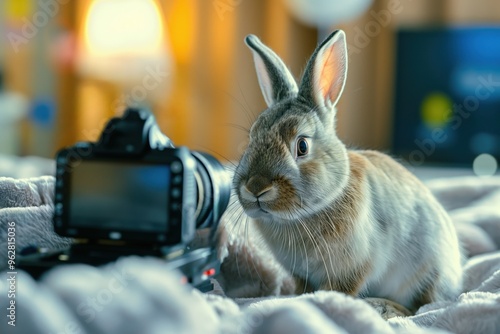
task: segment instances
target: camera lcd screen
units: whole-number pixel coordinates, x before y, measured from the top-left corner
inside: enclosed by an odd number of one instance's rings
[[[78,228],[92,228],[106,230],[153,232],[165,232],[168,228],[168,197],[170,181],[170,173],[169,166],[139,163],[83,161],[71,171],[71,181],[69,217],[72,226]]]

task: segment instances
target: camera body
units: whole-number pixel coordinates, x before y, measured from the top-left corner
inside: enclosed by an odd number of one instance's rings
[[[155,245],[184,245],[192,241],[195,231],[195,215],[197,195],[195,189],[195,169],[196,163],[187,148],[166,148],[149,152],[138,160],[125,155],[111,157],[106,154],[90,154],[82,160],[75,160],[78,150],[93,150],[92,144],[86,143],[60,151],[57,157],[56,182],[54,208],[54,228],[59,235],[76,238],[103,240],[124,241],[130,244],[148,243]]]
[[[21,266],[36,276],[57,264],[73,262],[81,262],[97,265],[109,262],[126,255],[148,255],[164,258],[168,266],[184,273],[188,282],[196,286],[206,286],[206,279],[218,272],[215,234],[219,221],[229,202],[231,183],[222,165],[213,157],[205,153],[191,151],[185,147],[176,148],[168,137],[161,133],[150,111],[128,108],[122,118],[114,118],[109,121],[96,143],[82,142],[59,151],[56,157],[56,176],[54,202],[54,229],[59,235],[74,238],[75,244],[69,249],[39,252],[21,257]],[[196,235],[203,235],[203,242],[194,239]]]

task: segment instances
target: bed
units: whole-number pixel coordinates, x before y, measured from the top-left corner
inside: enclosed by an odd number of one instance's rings
[[[55,235],[51,221],[53,206],[54,165],[51,159],[0,157],[0,205],[0,268],[3,272],[0,284],[1,333],[356,333],[500,333],[500,176],[481,178],[440,170],[434,172],[427,170],[415,171],[427,184],[448,211],[455,223],[467,257],[464,267],[464,290],[455,300],[425,305],[413,316],[388,315],[386,308],[333,291],[322,291],[298,296],[290,295],[290,282],[287,275],[258,243],[258,237],[250,229],[235,229],[233,221],[222,219],[220,254],[224,259],[222,273],[214,282],[216,288],[211,293],[202,293],[180,284],[178,273],[167,270],[160,259],[131,256],[98,268],[85,265],[71,265],[54,268],[37,281],[20,270],[15,277],[15,323],[8,317],[11,300],[8,293],[12,288],[7,266],[7,233],[10,221],[16,223],[16,250],[31,245],[50,248],[69,246],[72,240]],[[434,177],[443,172],[446,177]]]

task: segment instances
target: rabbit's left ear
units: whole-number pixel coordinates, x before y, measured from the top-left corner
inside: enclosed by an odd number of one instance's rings
[[[297,83],[284,63],[271,49],[266,46],[254,35],[248,35],[245,40],[246,43],[252,51],[256,70],[260,86],[265,100],[268,106],[270,107],[283,99],[296,96],[298,91]]]
[[[322,44],[317,47],[307,65],[299,90],[299,96],[303,97],[307,102],[311,103],[315,106],[323,107],[323,111],[328,112],[333,110],[341,95],[346,81],[347,69],[347,50],[345,34],[342,30],[337,30],[330,35]]]

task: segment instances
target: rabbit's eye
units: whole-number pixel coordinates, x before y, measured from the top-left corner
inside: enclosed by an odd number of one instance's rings
[[[307,139],[303,137],[299,137],[297,141],[297,146],[296,144],[297,150],[297,157],[304,156],[308,153],[309,149],[309,145]]]

